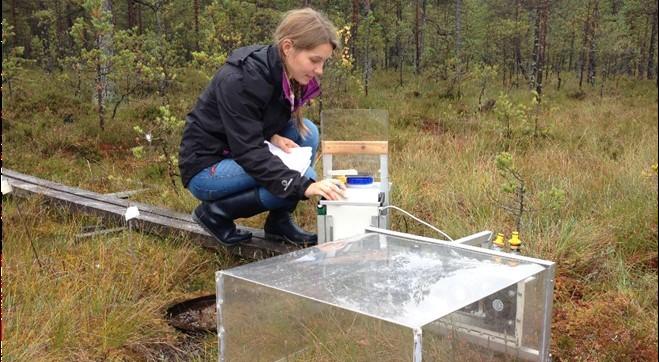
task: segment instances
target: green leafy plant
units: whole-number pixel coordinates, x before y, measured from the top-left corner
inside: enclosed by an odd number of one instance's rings
[[[177,66],[181,61],[180,56],[177,54],[176,49],[164,36],[156,34],[152,32],[147,32],[141,39],[140,50],[136,59],[136,68],[143,81],[156,89],[157,93],[162,99],[164,103],[169,103],[169,92],[177,77]]]
[[[214,73],[220,65],[224,63],[227,57],[227,55],[223,52],[219,52],[193,51],[191,54],[196,68],[202,71],[208,80],[210,80]]]
[[[505,179],[501,186],[501,190],[506,196],[506,201],[498,203],[501,208],[512,215],[514,218],[516,230],[520,230],[523,215],[526,211],[527,204],[526,195],[527,191],[526,186],[526,182],[522,175],[517,170],[514,165],[512,155],[507,152],[502,152],[496,156],[495,161],[496,167],[500,174]]]
[[[500,135],[505,140],[504,148],[507,152],[513,143],[520,138],[529,137],[537,137],[546,134],[542,128],[540,123],[542,110],[538,93],[534,89],[531,92],[531,99],[528,105],[523,103],[514,103],[507,95],[502,93],[497,99],[494,112],[500,128]],[[548,106],[545,102],[544,107]]]
[[[554,186],[550,190],[539,192],[539,200],[542,206],[538,208],[531,207],[531,199],[527,185],[527,180],[516,167],[513,160],[513,156],[507,152],[501,152],[496,156],[495,161],[496,168],[503,179],[503,181],[500,186],[504,197],[499,200],[493,200],[498,206],[513,217],[515,226],[515,230],[521,230],[523,217],[528,213],[546,209],[559,210],[565,202],[566,194],[564,190]]]
[[[154,153],[158,162],[165,164],[172,189],[178,194],[178,188],[176,181],[178,178],[178,157],[172,150],[177,148],[180,138],[180,131],[186,122],[173,115],[168,105],[158,107],[159,114],[151,123],[146,131],[141,127],[137,125],[133,128],[136,133],[141,136],[148,145],[146,150],[144,145],[135,146],[131,150],[134,156],[139,159],[143,158],[149,153]]]
[[[36,31],[31,40],[30,48],[35,58],[44,70],[50,73],[60,66],[59,61],[62,49],[58,49],[60,45],[58,40],[57,27],[57,16],[52,9],[37,10],[32,16],[36,23]]]
[[[478,110],[482,112],[483,108],[482,100],[485,93],[486,89],[490,82],[494,81],[496,79],[498,72],[498,65],[490,65],[479,63],[472,69],[472,76],[476,79],[479,89],[478,106]]]
[[[77,66],[81,66],[94,73],[94,101],[97,107],[99,126],[103,130],[105,126],[105,117],[107,101],[113,97],[113,87],[108,76],[112,69],[112,35],[113,31],[112,14],[103,0],[86,0],[83,5],[89,17],[78,17],[70,30],[75,45],[80,51],[79,62],[70,58],[69,62]],[[91,43],[87,39],[92,39]]]
[[[526,107],[521,104],[514,104],[506,94],[501,94],[498,99],[495,109],[495,115],[501,128],[501,136],[507,141],[505,149],[508,150],[514,138],[514,131],[517,126],[526,122]]]
[[[24,52],[24,47],[20,46],[14,46],[10,47],[6,45],[12,40],[15,35],[12,25],[8,24],[7,20],[3,19],[2,22],[2,84],[7,84],[10,98],[12,94],[12,81],[15,80],[22,69],[27,60],[22,57]]]

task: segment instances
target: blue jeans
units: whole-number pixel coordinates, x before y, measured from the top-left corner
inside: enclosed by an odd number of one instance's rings
[[[257,189],[260,200],[265,208],[272,210],[292,207],[296,201],[284,199],[276,196],[260,185],[237,163],[232,159],[225,159],[201,171],[192,178],[188,185],[189,191],[198,199],[204,201],[211,201],[218,200],[233,194],[251,189]],[[292,121],[288,125],[279,135],[290,139],[301,147],[312,147],[311,166],[306,172],[304,176],[316,180],[316,175],[313,165],[319,144],[319,132],[317,126],[307,119],[303,120],[309,131],[304,140]]]

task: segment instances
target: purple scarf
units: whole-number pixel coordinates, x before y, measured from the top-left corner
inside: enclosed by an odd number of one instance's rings
[[[307,85],[303,87],[301,99],[295,99],[294,93],[291,88],[291,85],[285,70],[282,74],[282,83],[283,93],[285,97],[291,105],[291,112],[294,113],[298,109],[320,94],[321,91],[319,83],[316,78],[312,78]]]

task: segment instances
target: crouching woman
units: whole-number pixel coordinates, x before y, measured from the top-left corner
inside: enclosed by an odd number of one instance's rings
[[[318,128],[309,120],[301,117],[300,108],[320,93],[319,80],[326,60],[330,58],[338,45],[335,28],[323,15],[309,8],[287,12],[274,33],[274,44],[262,46],[256,45],[237,49],[228,58],[199,97],[195,106],[187,115],[179,153],[179,163],[183,184],[201,203],[193,212],[194,219],[223,245],[232,246],[251,239],[251,233],[236,228],[234,219],[250,217],[265,211],[269,211],[264,227],[266,238],[281,240],[300,245],[313,245],[317,243],[317,234],[304,231],[293,222],[291,213],[300,201],[315,196],[334,201],[342,197],[344,189],[341,184],[332,180],[317,181],[313,165],[304,174],[290,169],[276,156],[269,151],[266,140],[286,151],[293,147],[308,146],[312,148],[311,162],[315,160],[319,139]]]

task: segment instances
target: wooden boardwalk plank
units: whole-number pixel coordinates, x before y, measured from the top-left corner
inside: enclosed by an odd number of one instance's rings
[[[41,186],[66,193],[75,195],[123,207],[124,209],[130,206],[137,206],[140,212],[144,211],[174,219],[179,219],[185,221],[194,222],[189,214],[184,214],[146,204],[134,202],[106,194],[102,194],[78,188],[68,186],[42,179],[3,168],[2,175],[12,179],[25,181],[25,182]],[[254,232],[262,239],[263,235],[261,230],[252,228],[242,227],[244,229]]]
[[[41,195],[50,201],[76,211],[88,213],[100,216],[114,223],[122,225],[126,224],[124,217],[127,206],[137,206],[141,213],[136,219],[130,220],[131,228],[140,231],[161,236],[178,237],[187,239],[203,247],[215,250],[219,250],[225,248],[193,221],[191,215],[180,213],[146,204],[138,203],[57,183],[3,168],[1,173],[10,183],[17,195]],[[251,241],[242,244],[238,246],[226,248],[230,253],[251,259],[261,259],[289,252],[298,249],[298,247],[265,240],[263,230],[240,226],[238,227],[252,232],[254,236]]]
[[[105,194],[106,196],[110,196],[122,199],[125,199],[137,194],[148,191],[150,189],[146,188],[142,188],[140,189],[123,191]]]

